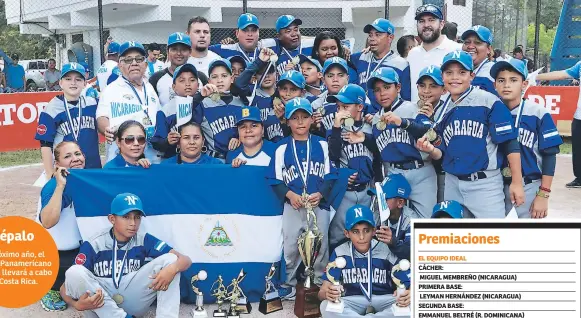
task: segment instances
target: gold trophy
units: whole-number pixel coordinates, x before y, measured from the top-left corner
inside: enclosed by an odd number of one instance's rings
[[[294,312],[297,317],[301,318],[320,317],[320,312],[318,296],[318,287],[314,283],[314,264],[322,244],[323,239],[323,235],[318,228],[316,215],[313,208],[308,199],[309,197],[305,190],[302,196],[307,215],[307,230],[299,236],[298,241],[299,252],[302,260],[305,266],[305,270],[306,278],[304,284],[297,284],[296,289],[296,296]]]
[[[334,278],[330,273],[331,268],[337,268],[342,269],[346,266],[346,262],[345,258],[341,257],[337,257],[334,261],[328,264],[326,268],[326,274],[328,281],[332,283],[333,287],[336,289],[342,290],[342,287],[340,283],[334,279]],[[339,313],[343,313],[344,307],[344,303],[340,297],[335,301],[328,301],[326,308],[326,311],[331,312]]]
[[[267,276],[265,276],[266,286],[263,296],[260,301],[259,306],[259,311],[264,315],[281,310],[283,309],[282,302],[279,295],[278,291],[272,282],[272,278],[276,270],[276,268],[273,263]]]
[[[196,295],[196,305],[195,309],[192,310],[192,316],[195,317],[206,317],[208,316],[206,311],[203,306],[203,293],[196,287],[195,287],[194,283],[198,281],[203,281],[208,278],[207,277],[207,272],[203,270],[201,270],[198,274],[193,276],[191,280],[191,286],[193,290]]]
[[[219,274],[218,278],[213,284],[211,288],[212,291],[212,295],[216,297],[216,302],[218,306],[218,309],[214,310],[213,317],[226,317],[227,313],[226,312],[222,307],[224,300],[226,299],[227,293],[226,287],[224,286],[222,277]]]
[[[411,265],[409,261],[410,260],[402,259],[399,263],[392,268],[391,275],[393,281],[397,287],[397,295],[396,300],[404,292],[407,290],[406,286],[394,274],[398,271],[403,271],[405,272],[410,270]],[[411,310],[409,306],[405,307],[401,307],[394,303],[391,308],[394,316],[411,316]]]
[[[243,270],[241,270],[237,278],[233,279],[230,285],[225,289],[228,290],[226,299],[230,301],[230,309],[228,313],[228,318],[233,318],[240,317],[240,314],[246,314],[250,313],[252,308],[246,296],[239,285],[246,276]]]

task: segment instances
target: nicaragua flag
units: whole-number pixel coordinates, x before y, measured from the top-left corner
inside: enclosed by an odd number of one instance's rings
[[[248,166],[235,169],[227,165],[154,165],[148,169],[121,168],[105,170],[72,170],[66,185],[72,195],[78,223],[83,240],[87,240],[96,234],[112,226],[107,219],[113,198],[120,193],[129,192],[138,195],[142,200],[146,216],[142,221],[139,231],[147,232],[164,241],[181,253],[190,257],[193,263],[190,269],[182,274],[181,281],[182,302],[192,303],[196,300],[190,284],[191,277],[203,269],[208,273],[208,279],[195,284],[203,293],[205,303],[215,302],[211,288],[220,274],[227,287],[243,268],[247,275],[240,285],[251,302],[257,302],[265,291],[265,278],[271,265],[281,260],[283,242],[282,231],[282,217],[283,205],[265,179],[265,168]],[[278,263],[276,276],[281,274],[281,267]]]

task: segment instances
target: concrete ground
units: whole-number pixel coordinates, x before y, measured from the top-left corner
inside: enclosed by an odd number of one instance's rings
[[[42,168],[39,164],[31,167],[0,169],[0,217],[12,215],[16,215],[31,218],[35,218],[40,188],[31,186],[41,173]],[[549,218],[554,219],[566,219],[581,218],[581,189],[566,189],[565,184],[573,180],[571,159],[571,155],[559,155],[557,159],[557,166],[552,188],[550,203]],[[37,303],[26,307],[17,309],[0,308],[0,317],[5,318],[34,317],[83,317],[82,314],[70,308],[63,312],[55,313],[48,313]],[[293,308],[294,302],[283,302],[284,310],[268,315],[275,318],[294,317]],[[181,304],[180,317],[191,317],[192,305]],[[263,315],[258,312],[258,304],[253,304],[252,313],[243,317],[259,317]],[[206,308],[211,317],[215,306],[211,305]],[[155,317],[155,311],[153,307],[146,317]]]

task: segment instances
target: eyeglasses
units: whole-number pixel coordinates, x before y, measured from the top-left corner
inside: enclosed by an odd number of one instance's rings
[[[145,61],[145,57],[143,56],[138,56],[136,57],[128,57],[123,59],[122,61],[127,64],[132,64],[134,61],[139,64]]]
[[[432,4],[425,4],[427,5],[423,5],[417,8],[416,12],[416,16],[422,13],[427,12],[437,13],[441,14],[441,9],[436,6]]]
[[[144,136],[137,136],[129,135],[121,139],[125,142],[126,145],[131,145],[135,143],[136,140],[139,145],[144,145],[146,141],[146,137]]]

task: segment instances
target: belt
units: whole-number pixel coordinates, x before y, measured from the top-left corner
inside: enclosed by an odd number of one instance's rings
[[[211,151],[209,150],[205,153],[208,155],[212,157],[225,160],[225,155],[220,152],[216,151]]]
[[[367,184],[351,184],[353,185],[348,185],[347,190],[347,191],[351,191],[360,192],[365,190],[366,188],[367,190]]]
[[[466,181],[476,181],[480,179],[484,179],[488,177],[485,172],[481,171],[479,171],[474,173],[466,175],[460,175],[456,176],[459,180]]]
[[[389,163],[390,166],[394,168],[405,170],[411,170],[420,168],[424,166],[424,162],[422,161],[413,160],[413,161],[402,162],[396,163]]]
[[[541,178],[533,179],[529,177],[524,177],[523,180],[523,185],[527,185],[532,183],[540,179]],[[508,185],[512,182],[512,178],[510,177],[503,177],[504,184]]]

